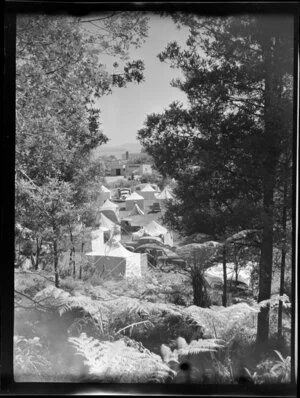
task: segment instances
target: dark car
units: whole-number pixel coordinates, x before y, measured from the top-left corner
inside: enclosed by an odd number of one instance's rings
[[[157,266],[159,263],[163,265],[174,265],[185,266],[186,264],[185,260],[179,257],[177,253],[174,252],[167,247],[155,244],[145,244],[138,246],[135,250],[136,253],[147,253],[149,263],[153,266]]]
[[[162,242],[160,238],[147,236],[139,239],[140,240],[131,241],[124,243],[124,245],[127,249],[129,246],[129,250],[132,248],[136,249],[137,248],[143,245],[150,244],[154,244],[158,246],[162,246],[165,247],[164,243]]]

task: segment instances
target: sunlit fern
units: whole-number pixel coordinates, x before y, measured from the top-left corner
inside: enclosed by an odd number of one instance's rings
[[[83,357],[85,365],[88,367],[89,378],[102,382],[123,382],[128,383],[165,382],[174,376],[174,372],[164,363],[158,355],[152,353],[146,349],[139,343],[139,347],[137,348],[127,340],[122,339],[114,342],[106,341],[101,342],[82,333],[79,338],[69,338],[69,340],[74,346],[78,354]]]
[[[167,346],[163,344],[161,347],[161,354],[163,359],[167,364],[171,361],[179,362],[185,357],[192,355],[197,355],[203,353],[208,353],[206,352],[214,353],[224,348],[226,344],[225,341],[218,339],[203,339],[193,340],[188,344],[184,338],[180,337],[176,340],[177,346],[173,351]]]
[[[64,291],[64,290],[57,288],[53,286],[49,286],[37,294],[34,299],[37,300],[45,305],[50,309],[58,311],[61,316],[67,312],[76,309],[82,310],[86,314],[90,315],[93,320],[97,323],[103,332],[104,323],[102,313],[102,306],[100,301],[94,300],[86,296],[71,296],[70,293]]]

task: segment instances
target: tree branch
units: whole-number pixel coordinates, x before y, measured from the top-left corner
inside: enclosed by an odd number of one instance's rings
[[[83,21],[83,20],[78,21],[81,23],[87,23],[97,21],[99,21],[111,18],[112,17],[118,13],[116,12],[112,12],[112,14],[102,18],[97,18]]]

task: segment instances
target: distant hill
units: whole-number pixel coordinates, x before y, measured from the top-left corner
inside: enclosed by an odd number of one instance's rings
[[[131,153],[137,153],[141,152],[142,146],[138,143],[124,143],[126,144],[116,145],[118,146],[103,145],[95,149],[92,156],[93,158],[97,158],[102,155],[108,155],[106,156],[112,155],[118,157],[116,158],[121,158],[123,154],[127,151]]]

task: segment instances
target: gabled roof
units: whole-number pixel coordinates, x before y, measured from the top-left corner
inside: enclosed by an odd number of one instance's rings
[[[158,236],[162,234],[166,234],[168,231],[167,229],[156,222],[156,221],[153,220],[144,227],[143,228],[145,232],[146,233],[153,236]]]
[[[130,214],[131,216],[138,215],[143,215],[145,214],[140,208],[136,202],[134,206],[134,207]]]
[[[106,229],[111,230],[118,231],[120,228],[120,226],[113,221],[107,217],[102,213],[100,215],[100,219],[101,227],[108,228]]]
[[[142,196],[135,192],[134,192],[126,198],[125,201],[143,200],[145,199]]]
[[[156,192],[155,189],[154,190],[150,184],[148,184],[143,188],[142,187],[141,192]]]
[[[166,186],[161,193],[157,194],[156,197],[158,199],[165,200],[169,200],[174,199],[174,196],[171,191],[169,187],[167,186]]]
[[[117,241],[113,241],[110,245],[106,244],[100,249],[94,252],[90,252],[85,255],[92,256],[105,256],[116,257],[125,258],[139,255],[131,252],[124,247],[121,243]]]
[[[102,191],[100,192],[106,193],[110,193],[111,191],[103,185],[102,185],[100,189]]]
[[[112,202],[108,199],[104,202],[104,203],[102,207],[101,206],[100,211],[103,210],[115,210],[119,209],[119,206],[116,204]]]

